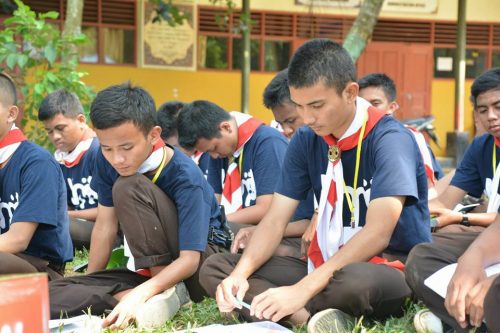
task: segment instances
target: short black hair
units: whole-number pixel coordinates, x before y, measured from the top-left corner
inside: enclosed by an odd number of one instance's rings
[[[265,107],[272,110],[276,107],[285,105],[286,104],[293,104],[290,98],[290,94],[288,84],[288,69],[284,69],[277,74],[270,82],[266,87],[263,94],[263,103]]]
[[[56,116],[57,114],[61,114],[66,117],[71,118],[76,118],[78,115],[83,114],[83,108],[77,95],[64,89],[61,89],[51,93],[45,97],[40,106],[38,114],[38,119],[41,121],[49,120]]]
[[[219,127],[220,123],[231,119],[231,115],[219,106],[211,102],[203,100],[198,100],[185,105],[179,113],[177,121],[177,126],[179,138],[179,143],[185,150],[192,150],[200,138],[210,140],[221,136]]]
[[[140,87],[133,87],[130,82],[122,84],[111,86],[99,92],[92,103],[90,111],[90,118],[94,127],[100,130],[107,129],[119,126],[127,122],[131,122],[141,130],[146,136],[153,127],[157,125],[157,115],[154,100],[147,91]]]
[[[489,70],[485,72],[475,79],[471,87],[471,94],[470,99],[473,105],[475,109],[477,105],[477,99],[479,95],[488,91],[493,90],[500,90],[500,67],[496,67]]]
[[[175,101],[171,101],[163,104],[158,108],[157,115],[159,125],[162,129],[161,136],[163,140],[167,139],[178,134],[177,127],[177,119],[179,112],[185,104],[183,102]]]
[[[396,100],[397,93],[395,83],[390,77],[383,73],[371,73],[359,79],[358,83],[360,90],[365,88],[372,87],[381,88],[384,92],[388,100],[392,102]]]
[[[335,89],[339,95],[343,92],[348,83],[356,81],[356,70],[351,57],[347,51],[339,44],[329,39],[312,39],[304,44],[296,51],[291,60],[288,69],[288,76],[289,86],[296,88],[304,88],[313,86],[322,80],[326,86],[330,87]]]
[[[17,95],[16,86],[12,78],[7,74],[3,72],[0,72],[0,103],[6,107],[17,104]]]

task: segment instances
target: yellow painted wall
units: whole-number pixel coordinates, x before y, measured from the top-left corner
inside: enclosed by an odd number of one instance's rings
[[[357,15],[359,9],[347,8],[342,6],[328,7],[321,7],[315,4],[313,7],[305,5],[297,5],[295,0],[251,0],[251,9],[286,11],[321,14]],[[456,20],[458,7],[458,0],[436,0],[438,3],[437,11],[434,13],[425,14],[411,13],[381,12],[381,17],[388,18],[404,18],[423,19],[446,20]],[[496,0],[475,0],[468,1],[466,17],[468,21],[491,22],[498,22],[500,19],[500,1]],[[209,0],[198,0],[197,4],[210,5]],[[241,0],[237,0],[236,2],[241,8]]]
[[[136,85],[140,85],[150,92],[154,98],[157,105],[173,99],[189,102],[198,99],[205,99],[216,103],[227,110],[240,110],[240,73],[234,72],[200,71],[196,72],[176,71],[157,69],[142,69],[131,67],[92,65],[81,65],[80,68],[89,72],[89,76],[83,78],[86,83],[100,90],[110,85],[124,82],[130,80]],[[446,132],[453,131],[454,121],[454,80],[436,79],[432,81],[432,95],[431,112],[436,118],[435,124],[442,149],[433,145],[432,147],[436,155],[445,156]],[[250,113],[255,116],[269,123],[273,115],[262,104],[262,93],[265,87],[275,74],[252,73],[250,77]],[[473,118],[471,105],[468,100],[471,82],[467,80],[465,89],[465,130],[469,132],[471,138],[473,134]]]
[[[130,80],[133,84],[141,86],[151,93],[157,106],[167,101],[175,99],[186,102],[201,99],[209,100],[228,110],[240,111],[240,84],[241,76],[239,72],[199,71],[195,72],[116,66],[90,65],[80,65],[80,69],[88,72],[89,76],[84,77],[83,82],[95,87],[97,91],[114,84],[118,84]],[[262,91],[275,74],[252,73],[250,77],[250,113],[268,123],[272,118],[272,114],[262,105]]]
[[[439,137],[441,149],[432,143],[431,144],[434,153],[439,156],[444,156],[446,152],[445,150],[446,144],[446,133],[454,130],[454,93],[455,85],[453,80],[435,79],[432,83],[432,94],[431,111],[435,118],[435,125]],[[469,132],[469,139],[471,140],[474,133],[473,111],[472,106],[469,100],[470,92],[470,87],[472,83],[472,80],[466,80],[465,85],[465,93],[464,130]]]

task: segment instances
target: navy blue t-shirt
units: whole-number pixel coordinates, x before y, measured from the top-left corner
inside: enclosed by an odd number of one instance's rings
[[[68,206],[72,207],[76,210],[83,210],[97,207],[98,202],[97,198],[97,194],[90,186],[91,181],[95,166],[95,161],[96,155],[99,151],[100,147],[98,139],[94,138],[89,149],[85,153],[78,164],[72,167],[67,167],[63,164],[60,165],[66,184]]]
[[[241,177],[243,204],[243,208],[249,207],[255,205],[257,196],[260,196],[274,193],[276,183],[281,172],[282,163],[284,158],[288,143],[285,137],[275,129],[265,125],[262,125],[255,131],[253,135],[245,144],[243,150],[243,159],[240,172]],[[210,159],[208,180],[217,194],[222,194],[223,183],[228,166],[228,158]]]
[[[305,200],[301,200],[296,210],[294,215],[291,220],[292,222],[301,220],[306,219],[310,220],[312,217],[314,213],[314,201],[315,203],[314,195],[314,191],[311,189],[308,193],[306,198]]]
[[[211,159],[209,154],[207,153],[202,153],[198,162],[198,166],[202,172],[206,179],[208,176],[208,172],[210,160]]]
[[[428,144],[427,147],[431,156],[433,169],[434,171],[434,177],[438,180],[444,177],[444,173],[440,164],[437,160],[430,146]]]
[[[38,226],[27,248],[23,253],[59,264],[69,261],[73,258],[73,247],[69,232],[69,222],[67,214],[66,188],[59,165],[48,152],[30,141],[24,141],[17,149],[5,166],[0,171],[0,234],[8,231],[11,224],[18,222],[37,222]]]
[[[190,158],[176,148],[168,146],[174,150],[174,155],[161,172],[155,184],[173,201],[177,209],[179,224],[179,250],[188,250],[205,251],[207,244],[209,225],[217,229],[222,229],[220,218],[220,210],[213,191],[199,168]],[[104,206],[113,207],[112,188],[119,175],[100,152],[96,159],[96,170],[94,177],[93,186],[98,189],[99,203]],[[126,235],[127,239],[132,235]]]
[[[491,189],[493,176],[494,177],[492,160],[493,156],[494,137],[490,134],[486,134],[479,137],[475,138],[465,152],[463,159],[457,168],[455,174],[450,183],[450,184],[463,190],[474,197],[481,197],[484,190],[489,198],[492,191],[496,191],[496,189]],[[497,159],[495,167],[500,159],[500,149],[495,146]]]
[[[414,245],[423,242],[431,242],[429,223],[429,212],[427,204],[427,178],[421,156],[418,147],[412,134],[393,118],[386,116],[381,119],[363,141],[356,195],[353,199],[355,213],[360,227],[365,224],[367,206],[371,200],[382,197],[393,196],[405,196],[406,198],[402,213],[391,238],[388,249],[392,251],[408,253]],[[296,132],[291,141],[285,159],[283,169],[276,191],[281,194],[297,200],[305,199],[311,186],[317,198],[321,196],[321,178],[326,172],[329,161],[327,157],[328,146],[322,137],[317,136],[310,128],[302,127]],[[356,149],[342,152],[342,158],[344,177],[348,192],[352,195],[356,156]],[[350,225],[350,213],[348,204],[344,195],[343,214],[344,227]]]

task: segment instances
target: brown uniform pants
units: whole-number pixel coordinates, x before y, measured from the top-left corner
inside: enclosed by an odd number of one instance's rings
[[[435,272],[447,265],[457,262],[459,257],[463,254],[472,242],[476,239],[479,234],[478,232],[460,232],[458,233],[441,233],[433,235],[434,243],[429,243],[417,245],[410,253],[406,267],[406,278],[408,283],[418,298],[422,300],[429,308],[436,315],[447,324],[452,327],[458,332],[467,332],[467,329],[462,329],[448,313],[444,305],[444,299],[436,293],[424,285],[424,280]],[[489,292],[485,300],[485,317],[487,322],[488,332],[500,332],[500,323],[498,317],[500,310],[500,280],[496,279]]]
[[[136,269],[168,265],[179,256],[178,224],[176,208],[174,204],[168,196],[145,176],[137,175],[118,178],[113,188],[113,200],[116,214],[135,260]],[[106,310],[112,310],[118,301],[112,296],[121,291],[134,288],[148,279],[126,269],[96,272],[88,275],[63,279],[56,283],[49,283],[51,311],[51,318],[59,318],[61,313],[66,313],[71,316],[80,314],[89,307],[92,307],[92,314],[100,315]],[[198,282],[199,270],[185,282],[192,300],[200,302],[205,294]],[[225,250],[209,243],[206,249],[201,255],[200,266],[209,255]]]
[[[381,319],[390,316],[400,315],[406,298],[411,297],[411,291],[407,285],[401,272],[387,266],[362,262],[351,264],[334,273],[326,288],[314,297],[305,306],[311,315],[328,308],[336,308],[355,316],[364,315]],[[254,297],[270,288],[293,285],[307,275],[307,263],[299,258],[280,256],[274,256],[248,278],[249,288],[245,296],[245,301],[250,303]],[[237,254],[216,254],[207,259],[201,268],[200,283],[210,295],[214,296],[217,285],[231,273],[236,265],[241,255]],[[254,321],[258,319],[250,316],[248,310],[244,309],[240,311],[246,321]]]
[[[48,274],[49,281],[53,280],[62,279],[64,272],[65,264],[52,265],[48,260],[20,253],[15,254],[0,252],[0,275],[17,274],[27,274],[31,273],[44,272]]]

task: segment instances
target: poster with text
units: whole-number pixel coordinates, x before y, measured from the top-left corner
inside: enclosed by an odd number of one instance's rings
[[[142,14],[141,45],[142,53],[141,58],[143,67],[158,67],[171,69],[188,70],[195,70],[196,62],[196,8],[194,0],[178,0],[172,2],[180,11],[188,16],[188,20],[184,20],[182,24],[178,24],[173,27],[163,20],[152,22],[157,15],[156,10],[156,5],[144,0]]]

